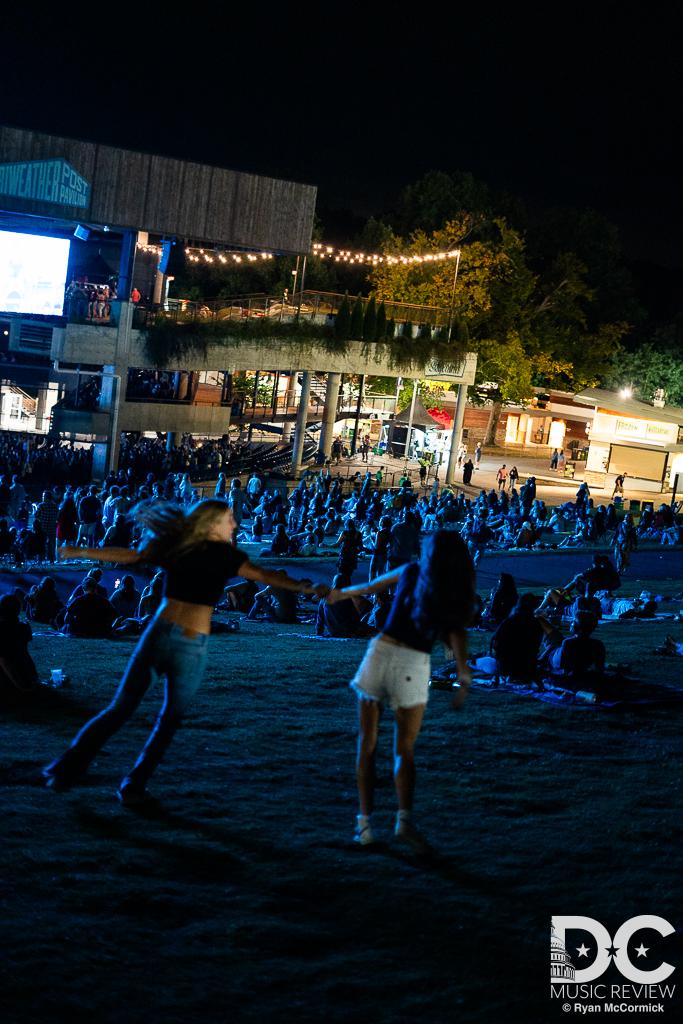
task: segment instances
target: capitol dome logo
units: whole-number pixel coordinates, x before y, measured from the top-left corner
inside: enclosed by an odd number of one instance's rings
[[[556,935],[554,925],[551,925],[550,973],[552,982],[565,981],[573,982],[575,978],[575,969],[567,952],[564,942]]]

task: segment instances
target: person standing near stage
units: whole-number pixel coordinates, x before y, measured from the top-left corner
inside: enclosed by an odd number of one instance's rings
[[[151,801],[146,784],[163,757],[204,675],[212,613],[229,579],[239,574],[243,578],[322,598],[330,591],[325,585],[315,587],[250,563],[247,555],[234,546],[236,523],[231,509],[216,499],[201,502],[187,511],[176,505],[154,501],[136,507],[133,514],[147,536],[140,551],[123,548],[87,549],[69,546],[61,549],[62,558],[83,558],[115,563],[160,565],[165,571],[164,598],[134,652],[112,703],[83,727],[67,751],[42,771],[48,786],[58,792],[68,791],[103,745],[133,714],[156,677],[165,676],[165,699],[155,727],[133,770],[124,778],[118,793],[121,803],[128,807]]]
[[[385,702],[390,703],[395,713],[394,777],[398,800],[398,814],[394,837],[419,854],[429,854],[431,847],[412,822],[415,773],[413,748],[420,730],[429,690],[430,656],[433,645],[440,637],[457,663],[458,687],[450,705],[455,709],[463,707],[471,677],[467,661],[467,628],[472,614],[474,599],[474,569],[464,541],[455,531],[442,530],[429,535],[425,541],[421,560],[379,577],[371,583],[332,591],[326,597],[328,603],[382,592],[396,586],[393,603],[381,634],[369,644],[365,657],[350,685],[358,694],[360,732],[357,765],[360,812],[357,818],[356,839],[362,846],[375,843],[371,818],[374,808],[375,768],[379,722]]]
[[[505,464],[504,463],[497,473],[497,477],[498,487],[499,491],[504,491],[506,486],[506,482],[509,474]]]
[[[628,473],[624,473],[617,475],[614,485],[614,489],[612,495],[612,500],[619,493],[623,499],[624,493],[624,483]]]
[[[475,450],[475,470],[479,470],[482,453],[482,448],[481,443],[477,443]]]

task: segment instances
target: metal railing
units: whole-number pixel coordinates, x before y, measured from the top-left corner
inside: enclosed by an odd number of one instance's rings
[[[324,324],[328,317],[335,316],[344,298],[342,294],[307,290],[289,295],[285,293],[268,295],[258,293],[219,298],[195,300],[171,298],[162,304],[137,303],[135,308],[133,327],[142,328],[154,322],[159,315],[178,323],[198,321],[242,321],[254,318],[282,321],[298,316]],[[394,318],[401,323],[410,320],[415,324],[429,324],[433,327],[445,326],[448,322],[449,308],[389,301],[384,300],[387,319]],[[370,300],[361,298],[364,310]]]

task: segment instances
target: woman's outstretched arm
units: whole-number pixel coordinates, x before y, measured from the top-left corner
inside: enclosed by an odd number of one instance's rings
[[[240,565],[239,575],[246,579],[263,583],[269,586],[289,590],[308,595],[315,595],[320,598],[324,597],[329,591],[329,587],[323,583],[313,587],[292,578],[283,572],[264,568],[247,559]]]
[[[372,582],[368,583],[360,584],[343,589],[331,590],[326,599],[327,603],[330,604],[350,598],[373,594],[384,591],[397,584],[400,578],[403,567],[399,569],[391,571],[375,578]]]
[[[71,559],[80,559],[119,563],[135,563],[141,560],[141,553],[135,549],[121,548],[89,548],[73,546],[64,546],[59,549],[59,556],[60,560]]]

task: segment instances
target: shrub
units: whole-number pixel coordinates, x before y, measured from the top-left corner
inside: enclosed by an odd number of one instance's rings
[[[371,343],[376,340],[377,332],[377,314],[375,298],[373,294],[368,302],[365,313],[363,324],[363,343]]]
[[[351,316],[350,335],[350,339],[360,341],[363,336],[363,306],[361,293],[359,293],[355,302]]]
[[[350,334],[351,322],[351,314],[348,289],[345,294],[335,319],[335,330],[338,337],[342,340],[348,340]]]

